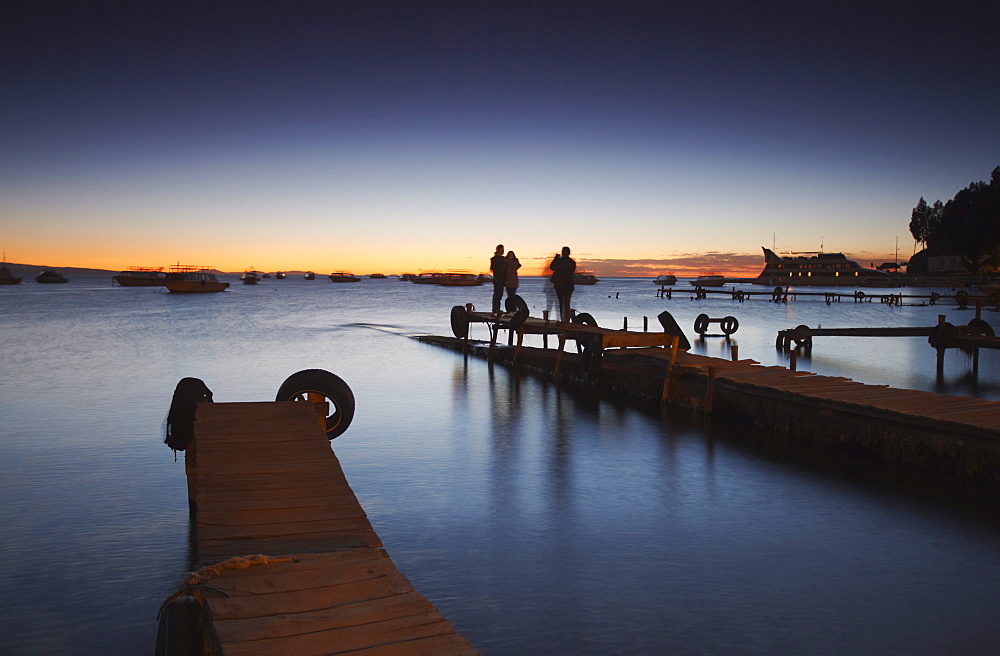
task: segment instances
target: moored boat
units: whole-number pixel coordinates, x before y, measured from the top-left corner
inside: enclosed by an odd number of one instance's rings
[[[215,274],[208,267],[191,265],[174,265],[169,268],[164,285],[170,292],[181,293],[199,293],[220,292],[226,290],[230,283],[218,281]]]
[[[701,275],[691,281],[692,285],[700,287],[713,286],[723,286],[726,282],[726,278],[722,275],[712,273],[714,274],[707,274]]]
[[[328,275],[331,282],[359,282],[360,278],[350,273],[346,272],[335,272]]]
[[[439,279],[443,274],[435,272],[436,273],[423,273],[416,275],[410,275],[410,282],[417,284],[437,284]]]
[[[9,285],[20,284],[23,278],[14,276],[10,270],[5,264],[0,267],[0,285]]]
[[[41,283],[67,283],[69,280],[62,274],[58,272],[49,270],[45,270],[35,277],[36,282]]]
[[[275,276],[277,280],[282,280],[286,278],[286,274],[282,271],[278,271]]]
[[[167,275],[163,272],[163,267],[129,267],[129,268],[112,277],[113,282],[120,286],[127,287],[145,287],[162,286]]]
[[[821,252],[801,253],[793,253],[786,256],[779,256],[769,249],[762,247],[765,259],[764,269],[756,278],[755,283],[771,285],[874,286],[892,286],[897,280],[885,272],[877,269],[863,267],[856,262],[847,258],[843,253],[825,253]]]
[[[483,283],[476,274],[455,272],[438,274],[437,280],[437,284],[441,286],[481,286]]]
[[[315,280],[315,273],[311,271],[305,274],[304,277],[305,280]]]
[[[593,285],[600,281],[594,274],[584,271],[574,272],[574,285]]]
[[[374,279],[384,279],[387,277],[385,274],[377,273],[373,273],[369,275],[369,278]]]
[[[247,270],[241,275],[240,280],[242,284],[255,285],[259,282],[260,278],[259,272],[252,270]]]
[[[676,276],[672,274],[660,274],[654,279],[653,283],[658,285],[665,286],[671,286],[676,284],[677,280]]]

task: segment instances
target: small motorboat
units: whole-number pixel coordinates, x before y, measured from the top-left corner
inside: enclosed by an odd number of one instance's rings
[[[284,272],[280,271],[275,274],[276,279],[280,280],[284,280],[286,278],[286,274]]]
[[[387,277],[385,274],[377,273],[373,273],[369,275],[369,278],[374,279],[384,279]]]
[[[676,284],[677,280],[676,276],[672,274],[660,274],[654,279],[653,283],[657,285],[664,286],[672,286]]]
[[[58,272],[49,270],[45,270],[35,277],[36,282],[41,283],[67,283],[69,280],[62,274]]]
[[[305,280],[315,280],[316,276],[315,277],[315,273],[310,271],[305,274],[304,277]]]
[[[259,282],[260,278],[259,272],[252,270],[247,270],[241,275],[240,280],[242,284],[255,285]]]
[[[594,274],[582,271],[574,273],[574,285],[593,285],[600,281]]]
[[[359,282],[361,278],[355,276],[351,273],[345,272],[334,272],[329,275],[329,279],[333,282],[343,283],[352,282]]]

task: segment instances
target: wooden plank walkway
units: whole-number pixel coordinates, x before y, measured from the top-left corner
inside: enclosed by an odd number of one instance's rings
[[[372,656],[418,654],[475,654],[479,653],[394,566],[348,483],[311,404],[303,402],[200,403],[195,424],[195,438],[186,453],[195,560],[203,566],[193,591],[210,619],[210,634],[221,654],[242,656],[260,654],[363,654]],[[245,554],[268,554],[240,560]]]
[[[959,397],[929,392],[861,383],[846,378],[825,376],[803,371],[796,371],[778,366],[763,366],[752,360],[731,361],[680,351],[674,364],[676,374],[686,370],[704,375],[712,368],[716,386],[723,380],[738,385],[792,396],[805,400],[836,403],[844,409],[863,414],[870,410],[892,413],[911,420],[916,419],[932,423],[947,424],[958,432],[964,428],[1000,441],[1000,403],[971,397]],[[657,348],[633,349],[630,353],[663,360],[669,360],[669,351]]]

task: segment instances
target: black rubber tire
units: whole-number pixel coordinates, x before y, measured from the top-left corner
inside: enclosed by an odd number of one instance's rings
[[[935,348],[945,348],[957,334],[957,327],[948,322],[946,322],[935,325],[928,337],[928,343]]]
[[[792,339],[798,347],[812,347],[812,336],[806,336],[804,337],[793,337]],[[800,325],[796,326],[796,330],[807,330],[810,328],[806,325]]]
[[[995,332],[991,325],[981,318],[974,318],[968,322],[968,334],[978,336],[995,337]]]
[[[598,323],[590,313],[580,313],[574,315],[571,319],[571,323],[573,323],[595,327],[598,327]],[[577,340],[577,352],[582,355],[585,354],[585,349],[590,342],[586,340]]]
[[[513,311],[514,315],[510,320],[509,325],[516,330],[522,326],[529,316],[530,311],[526,302],[520,296],[516,294],[507,298],[505,305],[509,311]]]
[[[468,313],[465,307],[461,305],[457,305],[452,307],[450,319],[452,330],[455,337],[462,339],[468,338],[469,330],[469,320]]]
[[[297,372],[288,377],[279,388],[275,401],[307,401],[308,394],[312,393],[321,395],[333,405],[333,413],[326,417],[326,432],[328,439],[333,439],[345,432],[351,424],[355,411],[355,399],[351,388],[338,376],[325,370],[317,369],[310,369]]]
[[[720,326],[723,333],[728,336],[736,332],[739,327],[739,322],[734,316],[726,316],[722,321]]]
[[[693,328],[695,332],[703,336],[707,331],[710,319],[707,314],[701,314],[696,317]]]

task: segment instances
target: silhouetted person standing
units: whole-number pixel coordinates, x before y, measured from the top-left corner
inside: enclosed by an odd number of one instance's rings
[[[518,268],[522,267],[513,251],[509,251],[506,256],[505,268],[506,266],[505,285],[508,299],[515,295],[519,286]]]
[[[501,312],[501,301],[503,297],[506,279],[506,261],[504,255],[504,246],[500,243],[496,248],[494,256],[490,259],[490,267],[493,277],[493,283],[494,289],[492,299],[492,312],[495,314]]]
[[[553,272],[551,279],[559,301],[561,321],[566,322],[570,320],[570,302],[574,287],[574,277],[576,265],[575,261],[569,257],[571,248],[564,246],[561,253],[556,255],[549,266]]]

